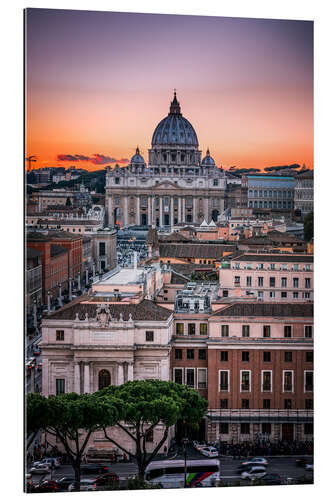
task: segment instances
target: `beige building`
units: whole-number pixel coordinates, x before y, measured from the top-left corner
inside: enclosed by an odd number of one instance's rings
[[[148,153],[148,167],[138,148],[129,165],[121,168],[117,165],[113,170],[107,167],[106,180],[106,206],[109,227],[134,225],[147,225],[170,228],[179,223],[201,222],[205,219],[216,221],[218,216],[224,211],[224,196],[226,184],[225,172],[217,167],[208,149],[205,157],[202,160],[196,133],[190,122],[182,116],[179,103],[175,95],[170,107],[170,113],[157,125],[152,138],[152,146]]]

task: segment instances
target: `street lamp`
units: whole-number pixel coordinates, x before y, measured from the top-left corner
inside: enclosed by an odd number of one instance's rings
[[[189,439],[187,438],[183,438],[182,440],[184,456],[184,488],[188,487],[187,486],[186,480],[187,478],[187,445],[189,441]]]

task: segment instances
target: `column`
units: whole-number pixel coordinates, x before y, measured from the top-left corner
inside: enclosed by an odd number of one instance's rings
[[[124,372],[123,363],[118,363],[118,385],[122,385],[124,382]]]
[[[182,220],[185,224],[186,220],[186,216],[185,203],[185,196],[183,196],[182,199]]]
[[[124,226],[127,226],[128,224],[128,197],[126,194],[124,197],[124,207],[123,222]]]
[[[113,199],[112,195],[109,195],[108,204],[108,223],[110,227],[112,227],[114,226],[113,211]]]
[[[177,206],[178,210],[177,215],[178,213],[178,223],[181,223],[182,219],[182,209],[181,211],[182,205],[181,200],[181,196],[178,196],[177,202],[178,204]]]
[[[137,196],[137,221],[137,225],[140,225],[140,196]]]
[[[160,211],[159,209],[160,215],[160,227],[163,227],[164,226],[163,221],[163,199],[161,195],[160,197]]]
[[[156,227],[155,210],[155,196],[153,195],[152,194],[151,201],[152,214],[151,223],[153,228]]]
[[[84,366],[84,393],[90,393],[90,367],[89,363],[85,363]]]
[[[170,216],[169,214],[171,230],[172,231],[174,223],[174,200],[173,196],[171,196],[170,207]]]
[[[204,217],[207,223],[209,224],[210,221],[208,220],[209,218],[209,200],[208,195],[205,200],[205,207],[204,212],[205,216]]]
[[[191,199],[193,199],[192,216],[193,215],[192,219],[193,223],[195,223],[197,219],[197,198],[195,196]]]
[[[74,365],[74,392],[77,392],[75,393],[80,394],[80,366],[79,362],[76,362]]]
[[[128,381],[133,381],[133,370],[134,364],[133,362],[129,362],[128,365]]]
[[[151,225],[152,224],[152,220],[151,205],[151,196],[148,196],[148,225]]]

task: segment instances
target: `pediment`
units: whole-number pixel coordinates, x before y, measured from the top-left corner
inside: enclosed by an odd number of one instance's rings
[[[169,189],[173,188],[180,189],[180,186],[171,181],[165,180],[166,181],[161,181],[156,184],[155,184],[154,188],[158,188]]]

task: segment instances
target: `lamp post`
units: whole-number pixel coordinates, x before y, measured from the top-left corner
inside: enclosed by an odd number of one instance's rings
[[[187,478],[187,445],[189,441],[188,438],[184,437],[182,441],[183,446],[184,458],[184,488],[188,487],[187,486],[186,480]]]

